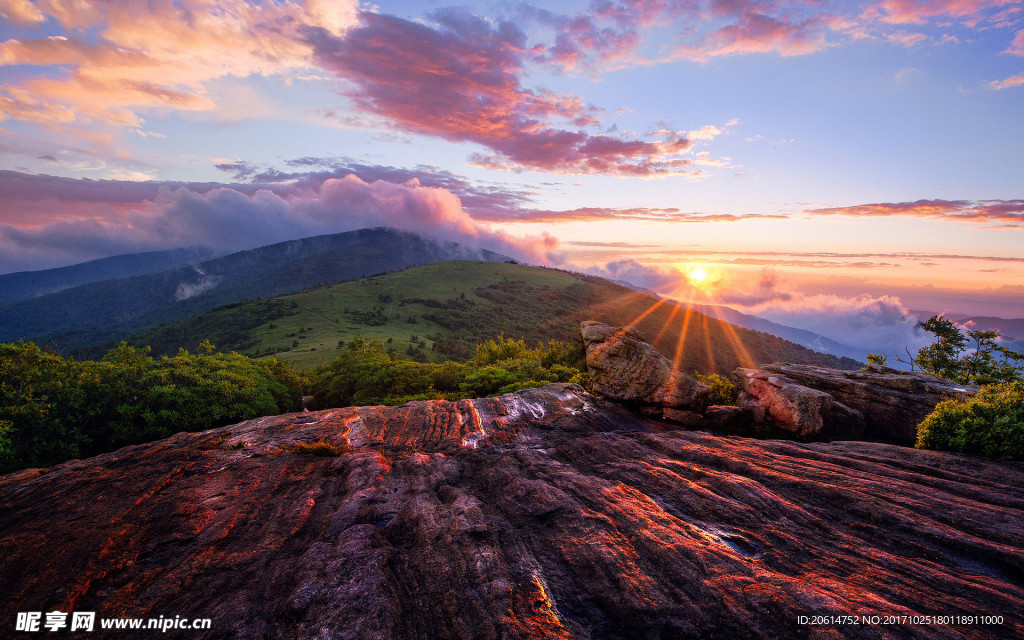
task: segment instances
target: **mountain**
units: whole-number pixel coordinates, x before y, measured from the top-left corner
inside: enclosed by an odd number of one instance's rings
[[[416,402],[397,407],[355,407],[268,417],[198,433],[187,433],[91,458],[0,476],[0,617],[11,630],[20,612],[96,612],[94,638],[163,637],[162,633],[101,629],[102,620],[167,623],[167,637],[193,640],[240,639],[488,638],[585,640],[740,638],[1021,638],[1024,634],[1024,476],[1021,466],[950,454],[866,442],[813,443],[715,436],[644,418],[572,385],[551,385],[487,399]],[[170,627],[205,619],[197,630]]]
[[[1008,347],[1019,351],[1024,349],[1024,318],[1011,319],[989,316],[973,316],[965,314],[954,314],[944,313],[943,317],[962,326],[972,322],[971,329],[983,331],[997,330],[1004,340],[1003,344]],[[923,310],[911,310],[923,322],[939,313]]]
[[[961,324],[973,323],[975,329],[984,331],[993,330],[998,330],[1002,337],[1020,342],[1024,340],[1024,318],[1008,319],[986,316],[968,316],[957,322]]]
[[[110,257],[64,267],[36,271],[18,272],[0,275],[0,303],[35,297],[90,283],[162,272],[211,259],[211,252],[201,248],[189,248],[131,254]]]
[[[716,305],[688,305],[697,311],[742,327],[771,334],[801,345],[813,350],[859,361],[863,361],[867,352],[857,347],[843,344],[814,332],[787,326],[756,316],[743,313],[728,307]]]
[[[164,272],[92,283],[29,299],[0,304],[0,343],[27,338],[39,343],[55,343],[61,348],[76,347],[118,338],[147,327],[186,318],[220,305],[276,295],[326,283],[355,278],[425,263],[462,257],[472,257],[487,260],[507,260],[505,256],[484,250],[475,250],[453,243],[435,242],[410,233],[381,228],[374,228],[285,242],[241,252]]]
[[[134,346],[152,346],[156,354],[173,353],[180,347],[193,349],[206,338],[222,350],[235,350],[256,357],[273,355],[305,368],[332,360],[342,347],[356,337],[379,340],[417,359],[466,359],[474,354],[475,345],[502,334],[532,344],[553,339],[569,342],[578,340],[580,320],[593,319],[615,326],[634,325],[668,357],[677,359],[685,370],[729,372],[736,367],[781,361],[857,369],[859,362],[816,352],[771,335],[735,326],[662,299],[657,299],[595,276],[518,264],[459,261],[434,263],[369,278],[335,284],[275,298],[225,306],[182,321],[142,332],[128,339]],[[97,357],[102,349],[81,355]]]

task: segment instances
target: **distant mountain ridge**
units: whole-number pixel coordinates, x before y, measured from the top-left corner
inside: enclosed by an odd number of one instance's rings
[[[593,319],[615,326],[633,325],[684,369],[728,373],[736,367],[783,361],[842,368],[859,368],[860,362],[815,351],[773,335],[736,326],[666,300],[639,293],[599,277],[525,265],[471,261],[436,262],[371,278],[349,281],[267,299],[223,306],[184,320],[143,331],[127,339],[136,347],[151,346],[155,354],[173,354],[180,347],[192,350],[207,338],[220,350],[236,351],[252,357],[274,356],[305,368],[329,362],[355,338],[376,339],[399,352],[420,360],[463,360],[474,355],[476,345],[503,335],[508,338],[525,340],[530,346],[553,339],[568,342],[579,340],[579,321]],[[98,358],[108,343],[81,355]]]
[[[162,272],[211,259],[214,255],[210,250],[198,247],[146,252],[114,256],[68,266],[42,270],[17,272],[0,275],[0,303],[32,298],[91,283]]]
[[[87,284],[46,295],[0,304],[0,342],[26,339],[71,348],[105,341],[149,327],[190,317],[217,306],[297,291],[316,286],[443,260],[467,257],[497,262],[510,259],[506,256],[453,243],[429,240],[412,233],[383,228],[373,228],[278,243],[160,272]]]
[[[1005,318],[990,316],[973,316],[965,314],[949,313],[943,313],[943,317],[962,326],[973,322],[972,329],[984,331],[996,330],[1009,346],[1014,349],[1024,349],[1024,318]],[[940,313],[924,310],[911,310],[922,322]]]
[[[842,357],[850,358],[859,361],[864,361],[868,351],[852,346],[843,344],[814,332],[784,325],[756,316],[743,313],[732,308],[718,305],[704,305],[695,304],[687,306],[707,315],[721,319],[735,325],[777,336],[816,351]]]

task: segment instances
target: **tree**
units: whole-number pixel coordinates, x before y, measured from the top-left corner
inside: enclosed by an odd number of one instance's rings
[[[964,384],[990,384],[1024,379],[1024,353],[1017,352],[998,344],[999,332],[967,330],[965,334],[961,327],[937,314],[920,325],[924,330],[934,334],[937,339],[935,343],[921,349],[909,361],[899,360],[920,368],[924,372]]]

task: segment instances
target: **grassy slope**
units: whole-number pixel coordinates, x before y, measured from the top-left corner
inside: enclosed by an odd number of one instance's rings
[[[594,319],[618,326],[637,321],[636,327],[671,358],[680,348],[680,361],[687,370],[728,371],[737,366],[783,361],[843,366],[837,358],[815,352],[773,336],[736,327],[694,312],[688,316],[686,311],[602,279],[523,265],[466,261],[453,261],[426,265],[378,277],[346,282],[271,299],[223,307],[184,321],[139,334],[129,341],[136,345],[152,344],[157,353],[173,352],[179,346],[191,348],[206,337],[222,349],[236,349],[248,355],[268,356],[274,354],[303,368],[331,361],[339,349],[338,342],[360,337],[388,341],[400,354],[422,346],[421,357],[433,360],[462,359],[471,355],[473,345],[503,333],[508,337],[525,338],[529,345],[553,339],[576,340],[580,320]],[[686,340],[678,341],[686,324]]]

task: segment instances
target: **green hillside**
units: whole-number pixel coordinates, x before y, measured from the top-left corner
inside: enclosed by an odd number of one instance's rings
[[[411,233],[385,228],[373,228],[283,242],[237,253],[189,266],[145,275],[90,283],[42,296],[0,304],[0,343],[24,339],[65,349],[85,349],[101,343],[109,344],[137,331],[188,318],[220,306],[299,291],[312,287],[433,262],[466,257],[504,261],[507,257],[489,251],[471,249],[457,244],[427,239]]]
[[[180,346],[192,350],[207,338],[221,350],[235,350],[254,357],[276,356],[304,369],[331,361],[345,344],[357,337],[384,342],[388,348],[422,361],[464,360],[474,355],[475,345],[502,334],[534,344],[550,340],[577,341],[579,321],[594,319],[618,326],[633,324],[669,357],[676,357],[686,370],[725,372],[739,366],[781,361],[849,368],[859,366],[855,361],[818,353],[776,337],[730,325],[596,277],[510,263],[451,261],[424,265],[381,276],[360,279],[253,302],[228,305],[179,322],[136,334],[128,342],[137,346],[151,345],[155,354],[173,354]]]

